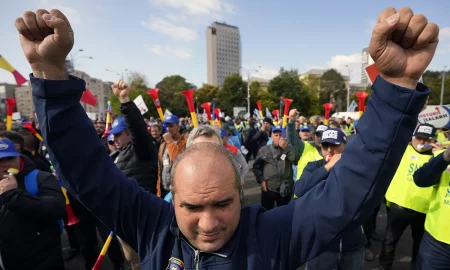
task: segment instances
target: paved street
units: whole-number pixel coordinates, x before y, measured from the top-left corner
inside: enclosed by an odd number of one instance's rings
[[[405,270],[410,269],[410,258],[412,243],[410,230],[408,229],[403,236],[398,245],[395,264],[392,270]],[[256,182],[252,172],[251,171],[247,177],[245,185],[245,205],[254,204],[259,204],[260,198],[260,190],[259,186]],[[377,231],[380,236],[383,236],[386,223],[386,214],[384,206],[383,206],[379,214],[377,224]],[[66,264],[68,270],[80,270],[84,269],[83,258],[79,255],[77,258],[71,261]],[[364,270],[370,270],[377,269],[376,259],[374,262],[367,262]],[[372,247],[374,254],[378,254],[380,250],[380,241],[373,241],[373,247]],[[101,269],[106,270],[113,269],[108,258],[106,258]],[[67,237],[64,234],[63,241],[63,245],[66,253],[68,248]]]

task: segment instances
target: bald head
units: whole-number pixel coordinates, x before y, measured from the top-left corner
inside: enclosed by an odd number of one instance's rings
[[[216,143],[204,142],[200,142],[192,145],[184,150],[175,160],[172,167],[171,174],[173,190],[172,192],[175,193],[175,188],[177,179],[183,180],[183,173],[194,173],[200,171],[205,173],[207,172],[213,175],[225,172],[232,174],[234,179],[230,179],[230,181],[234,181],[234,184],[240,195],[241,189],[241,181],[239,173],[239,166],[233,154],[225,147]]]

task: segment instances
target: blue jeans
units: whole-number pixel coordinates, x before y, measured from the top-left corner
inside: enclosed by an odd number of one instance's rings
[[[365,261],[365,250],[363,246],[360,248],[352,251],[346,252],[341,252],[327,251],[315,258],[307,262],[306,266],[306,270],[363,270]]]
[[[437,270],[450,270],[450,245],[440,242],[432,237],[428,232],[425,232],[422,239],[418,253],[416,261],[415,270],[426,270],[430,269]]]

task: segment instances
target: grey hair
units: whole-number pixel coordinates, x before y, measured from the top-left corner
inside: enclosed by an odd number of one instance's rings
[[[172,185],[171,187],[171,191],[174,196],[175,192],[175,184],[173,180],[174,179],[177,167],[182,160],[186,158],[190,158],[195,156],[199,156],[212,155],[211,159],[212,158],[222,157],[227,159],[231,164],[233,168],[234,174],[235,187],[239,194],[241,203],[243,203],[242,188],[241,181],[241,177],[239,171],[239,165],[236,160],[233,154],[226,148],[221,144],[212,143],[208,142],[203,142],[194,144],[187,148],[177,156],[173,163],[171,173],[171,181]]]
[[[186,144],[186,148],[191,146],[192,144],[193,146],[193,141],[197,138],[202,136],[210,138],[215,136],[216,137],[217,137],[221,145],[222,144],[223,144],[222,138],[221,138],[219,129],[215,127],[206,125],[200,125],[192,130],[189,134]]]

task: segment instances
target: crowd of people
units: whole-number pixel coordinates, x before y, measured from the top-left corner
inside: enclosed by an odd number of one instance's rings
[[[107,253],[115,269],[124,269],[126,261],[133,269],[296,269],[305,264],[307,269],[364,269],[365,260],[375,260],[370,244],[373,239],[381,240],[380,269],[390,269],[394,261],[396,245],[407,227],[411,226],[413,240],[411,268],[416,269],[450,269],[450,205],[449,201],[450,173],[450,151],[441,144],[448,140],[448,131],[428,124],[418,124],[418,115],[425,105],[430,89],[417,81],[433,57],[437,45],[438,27],[406,7],[397,11],[389,7],[381,13],[374,30],[369,50],[380,71],[363,116],[359,120],[300,116],[296,108],[290,110],[286,125],[271,118],[220,118],[213,126],[204,121],[196,127],[189,117],[167,116],[163,119],[144,119],[135,103],[129,97],[131,88],[120,79],[110,87],[121,104],[119,114],[108,131],[104,119],[89,120],[79,102],[86,83],[64,71],[64,61],[73,46],[74,36],[68,20],[59,10],[28,12],[16,20],[23,50],[34,73],[30,76],[37,118],[34,127],[44,139],[43,143],[26,130],[0,132],[0,169],[5,173],[0,183],[0,268],[4,270],[25,269],[64,269],[64,262],[82,253],[86,269],[92,269],[99,255],[98,231],[104,241],[112,231],[114,235]],[[244,182],[250,168],[261,187],[261,206],[243,206]],[[377,214],[382,204],[386,205],[388,219],[385,236],[381,239],[375,233]],[[67,231],[71,250],[64,259],[61,248],[62,228]],[[78,221],[75,225],[67,225],[69,203]]]

